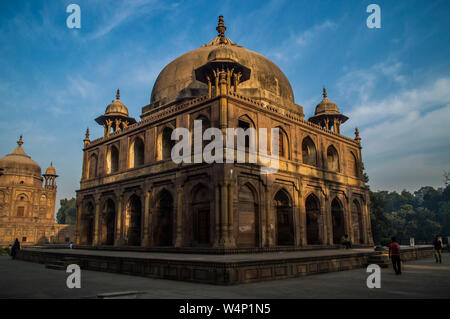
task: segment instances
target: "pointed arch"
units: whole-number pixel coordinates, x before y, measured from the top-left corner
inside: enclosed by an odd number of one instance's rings
[[[331,205],[332,225],[333,239],[333,243],[336,244],[340,244],[342,236],[344,236],[345,232],[345,223],[343,206],[341,202],[338,197],[335,197],[332,202]]]
[[[125,221],[124,230],[125,228],[125,233],[126,245],[131,246],[141,246],[141,232],[142,224],[141,226],[142,214],[142,207],[141,200],[139,196],[135,194],[130,196],[127,202],[126,208]]]
[[[98,157],[95,153],[90,155],[88,163],[88,179],[97,177],[98,169]]]
[[[130,146],[129,155],[129,168],[135,168],[143,165],[144,163],[144,156],[145,148],[144,143],[141,137],[135,137],[133,141]]]
[[[354,243],[364,243],[363,228],[363,219],[361,206],[358,200],[354,199],[352,202],[352,206],[351,210],[352,214],[352,226]]]
[[[289,137],[287,133],[284,129],[283,127],[279,126],[275,127],[279,129],[278,144],[278,149],[279,157],[281,158],[290,159],[290,149],[289,145],[290,145]]]
[[[303,139],[302,144],[302,160],[304,164],[308,165],[317,166],[317,153],[315,144],[312,139],[308,136]]]
[[[277,238],[277,245],[294,245],[295,243],[293,219],[293,213],[292,200],[289,192],[282,188],[275,195],[274,200],[274,204],[276,212],[276,216]]]
[[[107,198],[103,205],[101,220],[101,225],[100,229],[101,235],[101,245],[114,245],[115,223],[116,214],[115,203],[111,198]]]
[[[316,245],[320,244],[320,232],[319,227],[321,216],[320,212],[321,210],[320,205],[320,201],[316,195],[312,193],[307,197],[305,202],[306,216],[306,224],[307,240],[307,244],[312,245]]]
[[[204,245],[209,246],[211,243],[211,219],[210,202],[211,204],[210,192],[207,186],[202,183],[198,183],[192,190],[192,208],[193,236],[193,240],[195,245],[204,246]]]
[[[108,150],[107,159],[107,173],[109,174],[114,173],[118,171],[119,163],[119,153],[118,149],[115,145],[111,145]]]
[[[335,172],[339,171],[339,157],[338,153],[336,149],[333,145],[330,145],[327,149],[327,169],[331,171],[335,171]]]
[[[358,177],[359,175],[358,162],[357,158],[353,152],[351,151],[349,151],[348,159],[347,160],[348,170],[348,174],[351,176]]]
[[[238,195],[238,224],[237,247],[259,247],[259,222],[257,193],[252,184],[246,183],[239,188]]]
[[[156,221],[154,229],[153,235],[155,246],[173,246],[173,229],[174,203],[172,194],[168,190],[164,188],[159,193],[157,196],[156,209]]]
[[[94,207],[93,203],[90,201],[85,204],[85,205],[81,218],[80,241],[82,245],[92,245],[93,243],[94,231],[94,219],[95,221]]]
[[[172,149],[175,144],[175,141],[171,139],[172,133],[174,128],[170,125],[166,125],[160,132],[158,135],[157,142],[157,160],[161,161],[162,160],[166,160],[171,159],[171,153]]]

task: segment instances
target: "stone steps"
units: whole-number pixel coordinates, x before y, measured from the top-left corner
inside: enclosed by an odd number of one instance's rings
[[[47,269],[60,270],[66,270],[69,264],[79,264],[79,260],[77,258],[69,257],[65,257],[60,260],[56,260],[48,263],[47,262],[45,266]]]
[[[388,254],[383,254],[379,253],[381,254],[370,255],[367,260],[368,264],[376,264],[383,268],[387,268],[390,266],[390,262]]]

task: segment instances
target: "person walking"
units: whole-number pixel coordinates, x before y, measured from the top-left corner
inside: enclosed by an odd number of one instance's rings
[[[18,239],[16,238],[14,243],[11,249],[11,255],[12,259],[15,259],[17,253],[20,249],[20,243]]]
[[[441,238],[436,236],[433,243],[434,247],[434,254],[436,261],[436,263],[442,263],[442,250],[443,244]]]
[[[397,275],[401,275],[401,266],[400,251],[400,247],[395,237],[391,237],[391,242],[389,245],[389,257],[391,260],[393,267],[394,270]]]

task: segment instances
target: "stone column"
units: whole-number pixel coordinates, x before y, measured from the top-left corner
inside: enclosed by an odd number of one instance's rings
[[[176,232],[175,247],[181,247],[182,245],[182,227],[183,199],[183,186],[179,186],[177,189],[177,213],[176,228]]]
[[[348,200],[344,198],[343,204],[344,226],[344,233],[348,235],[349,239],[353,244],[354,241],[352,227],[351,216],[351,212],[349,202]]]
[[[221,237],[220,244],[224,246],[229,242],[228,237],[228,226],[227,228],[228,220],[228,185],[225,183],[223,183],[221,189],[221,210],[222,214],[221,215],[221,232],[222,236]]]
[[[141,244],[142,247],[148,247],[149,245],[149,209],[150,195],[150,191],[145,192],[144,212],[144,219],[143,232],[143,236]]]
[[[220,244],[221,235],[220,216],[220,184],[216,184],[215,187],[215,234],[214,247],[218,247]]]
[[[271,209],[270,202],[270,190],[269,186],[265,186],[265,194],[266,222],[266,244],[269,248],[270,247],[274,245],[272,236],[271,225],[271,218],[270,213]]]
[[[229,242],[228,242],[230,247],[235,247],[236,245],[235,239],[234,236],[234,226],[233,222],[234,214],[234,187],[233,182],[229,182],[228,185],[228,238]]]
[[[75,241],[77,245],[80,245],[81,243],[81,230],[82,224],[81,226],[82,214],[82,201],[77,201],[77,215],[76,224],[75,237]]]
[[[116,217],[116,223],[115,242],[115,246],[118,246],[122,245],[122,215],[123,199],[123,195],[120,195],[118,205]]]
[[[333,243],[334,230],[333,229],[333,219],[331,205],[331,201],[329,200],[327,200],[326,210],[327,224],[327,232],[328,244],[332,245]]]
[[[300,245],[303,246],[307,245],[307,236],[306,213],[305,201],[303,199],[300,191],[299,190],[298,195],[299,216],[300,230]]]
[[[99,231],[100,225],[100,221],[101,223],[100,216],[100,198],[96,198],[95,201],[95,211],[94,230],[94,235],[93,246],[97,246],[100,245],[100,229]]]
[[[322,244],[326,245],[329,244],[329,227],[330,229],[328,214],[328,200],[326,199],[324,199],[323,203],[324,203],[322,207],[321,208],[322,230]]]

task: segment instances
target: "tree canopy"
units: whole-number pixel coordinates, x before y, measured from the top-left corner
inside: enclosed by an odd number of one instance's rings
[[[75,224],[76,222],[76,201],[75,197],[70,199],[64,199],[60,200],[60,205],[61,205],[56,215],[58,224]]]
[[[390,236],[396,236],[400,241],[404,243],[408,242],[410,237],[414,237],[416,242],[431,242],[435,236],[450,236],[450,184],[445,189],[441,188],[435,189],[429,186],[422,187],[413,194],[405,190],[400,193],[384,191],[370,192],[371,206],[371,219],[373,239],[375,243],[383,243],[389,240]]]

